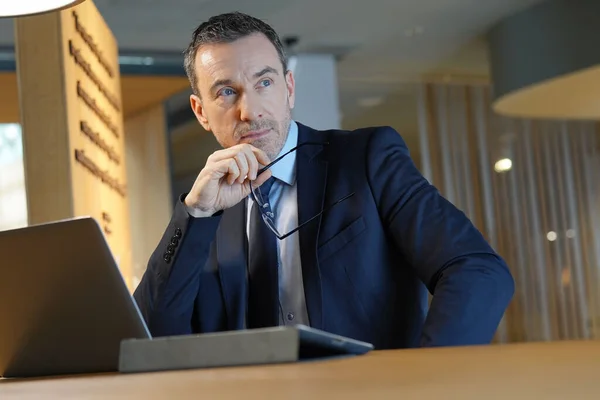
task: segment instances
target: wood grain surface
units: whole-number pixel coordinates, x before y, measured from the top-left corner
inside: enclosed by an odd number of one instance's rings
[[[187,399],[352,399],[459,399],[463,400],[522,399],[600,399],[600,342],[589,341],[579,342],[557,342],[447,348],[377,351],[358,357],[282,365],[238,367],[125,375],[111,374],[89,376],[0,381],[0,398],[4,400],[21,399]]]

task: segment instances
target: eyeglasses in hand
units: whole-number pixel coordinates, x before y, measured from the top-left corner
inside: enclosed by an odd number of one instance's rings
[[[269,228],[279,240],[283,240],[297,231],[336,205],[353,196],[355,193],[353,192],[332,203],[316,215],[299,224],[297,227],[283,234],[277,229],[275,211],[271,209],[268,196],[264,196],[261,191],[261,187],[253,187],[250,181],[251,195],[255,203],[259,208],[262,218]],[[309,142],[305,142],[289,150],[258,171],[257,176],[261,174],[281,160],[286,156],[303,146],[308,145],[316,145],[320,146],[327,145],[327,143]]]

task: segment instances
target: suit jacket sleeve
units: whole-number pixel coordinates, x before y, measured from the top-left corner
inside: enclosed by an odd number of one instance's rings
[[[485,344],[491,341],[514,292],[514,281],[505,262],[490,246],[480,233],[463,213],[441,195],[420,173],[410,158],[408,150],[402,138],[394,129],[386,127],[374,130],[370,137],[367,154],[368,178],[383,222],[407,263],[414,268],[418,276],[427,286],[433,297],[421,337],[421,346],[439,346]]]
[[[146,270],[140,283],[134,293],[134,297],[152,335],[157,336],[180,335],[193,333],[192,324],[192,318],[195,300],[198,294],[200,273],[209,256],[210,248],[215,236],[220,220],[220,215],[207,218],[194,218],[189,215],[182,200],[183,195],[177,203],[170,222],[156,249],[151,256]]]

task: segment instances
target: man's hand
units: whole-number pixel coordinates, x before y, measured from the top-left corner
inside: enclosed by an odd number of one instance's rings
[[[261,150],[249,144],[240,144],[227,149],[217,151],[208,157],[206,165],[199,174],[191,190],[184,200],[189,212],[195,217],[209,217],[219,211],[227,209],[239,203],[242,199],[250,194],[250,180],[254,188],[258,187],[271,177],[271,171],[267,170],[257,177],[258,170],[270,162],[269,157]]]

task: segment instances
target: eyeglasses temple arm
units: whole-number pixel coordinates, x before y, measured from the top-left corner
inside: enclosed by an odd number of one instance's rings
[[[325,212],[332,208],[334,206],[351,197],[356,193],[354,192],[351,193],[341,198],[324,209],[322,211],[311,218],[307,220],[294,229],[284,235],[278,236],[279,239],[282,240],[286,238],[297,231],[310,222],[320,216]]]
[[[317,142],[304,142],[294,147],[274,160],[272,161],[264,167],[258,170],[257,175],[258,176],[260,175],[284,157],[290,153],[305,145],[329,145],[329,142],[325,142],[321,143]]]

